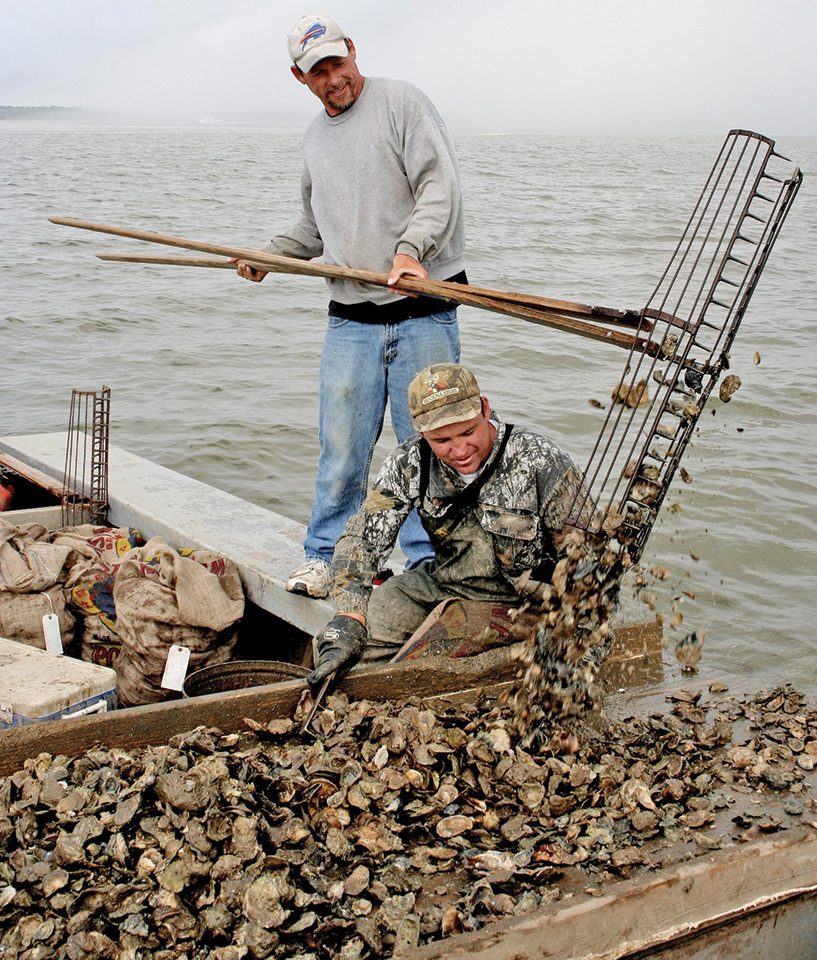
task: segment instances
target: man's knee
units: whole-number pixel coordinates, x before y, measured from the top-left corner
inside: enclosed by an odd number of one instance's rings
[[[425,608],[413,599],[407,596],[401,588],[400,581],[409,574],[402,574],[389,579],[372,591],[367,612],[367,624],[371,640],[378,645],[394,646],[396,650],[409,637],[425,618]]]

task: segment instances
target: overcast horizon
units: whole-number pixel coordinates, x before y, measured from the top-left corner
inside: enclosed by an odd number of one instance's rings
[[[454,133],[510,133],[592,135],[722,135],[732,127],[752,129],[777,139],[817,136],[817,113],[813,106],[817,75],[813,47],[817,32],[817,5],[806,0],[780,0],[773,10],[762,0],[622,0],[614,5],[598,0],[575,0],[570,5],[549,0],[519,0],[503,5],[477,0],[415,0],[408,17],[376,0],[341,0],[317,7],[290,0],[250,0],[229,6],[215,0],[148,0],[135,5],[121,0],[32,0],[24,5],[0,0],[0,103],[11,106],[63,106],[98,112],[107,122],[250,122],[300,130],[316,114],[317,100],[291,77],[284,39],[299,15],[323,7],[355,41],[362,74],[407,79],[430,95]]]

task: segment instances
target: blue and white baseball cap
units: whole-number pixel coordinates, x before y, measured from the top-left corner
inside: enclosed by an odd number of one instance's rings
[[[289,33],[288,40],[288,50],[293,63],[304,73],[308,73],[316,63],[323,59],[331,57],[347,57],[348,49],[345,42],[346,34],[334,20],[322,14],[313,14],[301,17]]]

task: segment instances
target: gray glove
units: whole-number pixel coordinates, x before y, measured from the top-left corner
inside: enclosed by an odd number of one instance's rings
[[[315,636],[314,643],[317,655],[317,665],[306,678],[311,688],[318,686],[333,672],[339,680],[361,657],[368,635],[366,626],[353,617],[342,615],[337,615]]]

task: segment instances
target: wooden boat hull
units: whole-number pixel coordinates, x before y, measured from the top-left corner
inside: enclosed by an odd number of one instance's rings
[[[769,960],[813,960],[817,945],[817,831],[810,827],[792,831],[781,839],[765,840],[665,868],[641,879],[620,881],[607,894],[560,901],[522,917],[503,921],[473,934],[462,934],[412,952],[410,960],[543,960],[615,960],[650,956],[668,960]]]

